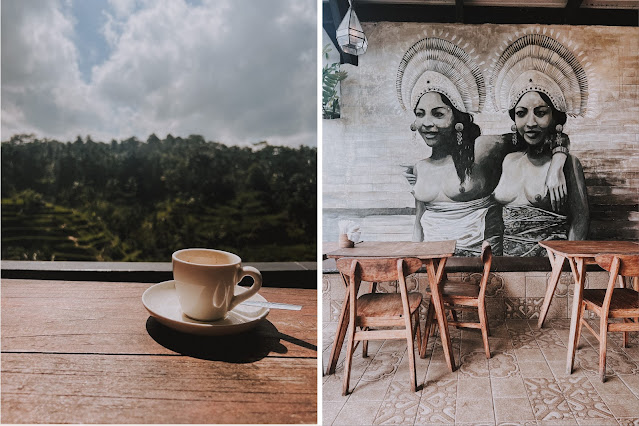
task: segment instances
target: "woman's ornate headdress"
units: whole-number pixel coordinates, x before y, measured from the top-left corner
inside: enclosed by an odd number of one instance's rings
[[[493,89],[493,101],[496,108],[502,111],[512,109],[524,93],[531,91],[542,92],[548,96],[556,109],[572,116],[585,116],[588,97],[588,85],[586,73],[578,60],[572,52],[558,41],[544,34],[535,33],[524,35],[507,45],[493,66],[488,85]]]
[[[397,94],[400,104],[404,110],[410,109],[414,110],[419,99],[425,92],[435,92],[445,95],[458,110],[464,112],[479,112],[484,106],[486,91],[483,75],[477,64],[464,49],[446,40],[435,37],[429,37],[419,41],[409,48],[403,56],[397,72],[396,83]]]

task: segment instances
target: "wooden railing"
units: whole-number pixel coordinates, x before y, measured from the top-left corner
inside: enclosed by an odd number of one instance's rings
[[[1,260],[1,277],[17,279],[36,279],[78,281],[138,282],[154,283],[173,279],[171,262],[117,262],[39,261],[23,261]],[[303,288],[316,288],[317,278],[317,262],[256,262],[245,264],[257,268],[263,274],[263,286],[268,287]]]

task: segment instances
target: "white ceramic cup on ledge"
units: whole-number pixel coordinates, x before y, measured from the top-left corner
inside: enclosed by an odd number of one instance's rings
[[[183,313],[193,319],[203,321],[214,321],[222,318],[232,309],[258,292],[262,284],[262,275],[256,268],[248,266],[242,266],[240,257],[232,253],[213,249],[195,248],[189,248],[176,251],[172,256],[172,264],[176,290]],[[235,287],[245,275],[253,278],[254,283],[248,290],[238,295],[234,295]]]

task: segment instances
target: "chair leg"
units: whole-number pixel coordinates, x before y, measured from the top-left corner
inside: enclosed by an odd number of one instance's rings
[[[420,308],[418,308],[414,313],[415,329],[414,327],[413,336],[413,341],[415,338],[415,334],[417,337],[418,346],[420,344],[422,339],[421,336],[421,325],[419,319],[419,314]]]
[[[412,328],[412,320],[409,315],[405,320],[406,326],[407,354],[409,358],[410,379],[411,385],[411,389],[414,393],[417,390],[416,383],[415,353],[414,350],[414,336]]]
[[[599,365],[599,373],[601,381],[605,383],[606,359],[607,337],[608,332],[607,328],[607,318],[602,317],[600,321],[600,330]]]
[[[347,344],[347,349],[345,361],[344,374],[342,395],[344,396],[348,394],[349,385],[351,369],[352,360],[354,349],[354,332],[349,331],[348,339]]]
[[[628,347],[629,338],[628,333],[628,331],[624,331],[623,334],[623,347],[626,348]],[[633,321],[632,319],[628,318],[624,318],[623,321],[625,323],[632,323]]]
[[[369,341],[367,340],[363,340],[362,343],[362,356],[363,358],[367,358],[368,356],[368,345]],[[366,327],[365,326],[364,330],[368,330],[370,328]]]
[[[579,342],[583,326],[583,321],[584,323],[585,319],[586,304],[582,302],[580,309],[580,313],[579,320],[577,326],[576,335],[577,333],[575,344],[575,349],[579,349]]]
[[[425,358],[426,354],[426,350],[429,338],[431,335],[434,316],[434,308],[432,298],[430,298],[426,317],[425,330],[422,339],[421,346],[419,354],[420,354],[420,358]]]
[[[449,311],[453,322],[459,322],[458,319],[457,315],[454,309],[451,308],[450,311]],[[455,327],[458,329],[461,327],[457,326]]]
[[[490,357],[490,351],[488,337],[488,322],[485,307],[481,302],[478,307],[478,313],[480,321],[481,330],[483,342],[485,350],[486,358],[489,359]]]

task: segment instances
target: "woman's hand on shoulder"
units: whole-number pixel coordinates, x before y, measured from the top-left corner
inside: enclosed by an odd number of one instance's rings
[[[402,174],[407,180],[411,187],[415,185],[416,182],[415,165],[413,165],[401,164],[400,166],[405,168],[406,169]]]
[[[553,211],[557,212],[562,209],[567,200],[568,194],[566,178],[564,171],[564,166],[566,159],[566,155],[554,155],[552,158],[551,163],[546,176],[545,187],[550,197],[551,204]]]

